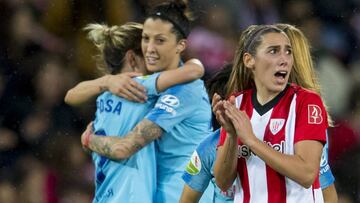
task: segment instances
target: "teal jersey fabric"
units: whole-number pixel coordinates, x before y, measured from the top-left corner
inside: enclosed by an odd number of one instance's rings
[[[183,179],[188,186],[197,192],[204,193],[203,196],[210,196],[211,200],[206,202],[213,203],[226,203],[233,202],[234,198],[234,186],[230,187],[226,192],[222,192],[217,186],[213,174],[213,168],[215,163],[216,155],[216,151],[217,145],[219,141],[220,135],[220,128],[219,130],[214,131],[211,135],[201,142],[194,152],[182,176]],[[202,198],[199,202],[204,202]]]
[[[151,143],[126,160],[118,161],[111,160],[96,153],[92,153],[93,161],[95,165],[95,184],[96,190],[93,202],[112,202],[147,203],[155,202],[156,186],[156,160],[154,143]],[[156,80],[159,74],[154,74],[149,76],[144,76],[135,78],[136,81],[143,85],[147,89],[148,99],[147,103],[136,103],[128,101],[109,92],[105,92],[97,98],[97,104],[96,117],[94,121],[94,130],[95,134],[105,136],[111,135],[124,136],[134,128],[145,116],[153,107],[158,97],[156,89]]]
[[[327,141],[323,148],[323,149],[320,166],[320,174],[319,179],[321,188],[324,189],[328,187],[334,183],[335,181],[335,179],[332,173],[330,166],[328,162],[328,133],[327,136]]]
[[[197,145],[211,132],[211,108],[207,94],[202,80],[196,80],[192,82],[175,86],[161,93],[154,107],[149,113],[146,118],[160,126],[165,131],[161,137],[155,144],[157,152],[156,154],[157,162],[157,197],[156,202],[168,203],[178,202],[181,195],[184,183],[181,177],[185,167]]]

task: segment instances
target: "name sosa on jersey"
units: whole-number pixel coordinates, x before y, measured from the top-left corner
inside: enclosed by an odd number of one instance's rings
[[[105,99],[107,100],[101,99],[96,102],[97,107],[100,111],[100,113],[103,113],[104,111],[110,113],[110,112],[119,115],[121,111],[122,106],[122,102],[120,101],[115,101],[115,102],[111,99]]]
[[[238,158],[244,157],[243,158],[247,159],[252,155],[256,156],[257,155],[253,152],[251,150],[247,145],[238,145]],[[270,142],[264,141],[264,143],[271,147],[275,150],[279,152],[284,153],[285,146],[285,142],[283,141],[280,142],[280,144],[273,144]]]

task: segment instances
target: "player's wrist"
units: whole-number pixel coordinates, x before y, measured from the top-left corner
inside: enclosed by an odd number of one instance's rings
[[[83,146],[89,149],[90,149],[90,145],[92,134],[91,132],[87,132],[84,136],[83,142]]]
[[[108,90],[109,88],[109,82],[111,75],[105,75],[104,77],[103,75],[100,85],[100,92],[103,92]]]
[[[243,143],[249,147],[250,149],[256,145],[259,140],[257,139],[255,135],[253,136],[243,140]]]

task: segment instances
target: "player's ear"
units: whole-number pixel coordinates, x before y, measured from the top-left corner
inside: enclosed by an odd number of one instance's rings
[[[127,62],[132,70],[132,71],[136,71],[137,65],[135,57],[135,54],[133,50],[128,50],[125,55],[125,58]]]
[[[244,53],[243,58],[243,60],[245,67],[252,69],[254,68],[255,62],[255,58],[249,53]]]
[[[183,39],[181,39],[177,44],[176,49],[176,53],[179,54],[181,53],[186,49],[187,45],[187,40]]]

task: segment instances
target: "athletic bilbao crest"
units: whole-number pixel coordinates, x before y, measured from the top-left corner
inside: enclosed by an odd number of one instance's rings
[[[189,174],[194,175],[195,175],[199,173],[201,169],[201,161],[198,155],[197,151],[194,151],[194,152],[191,157],[191,159],[186,167],[186,169],[185,169]]]
[[[313,104],[309,104],[308,107],[308,123],[311,124],[318,124],[322,123],[323,118],[322,117],[322,113],[321,108],[317,105]]]
[[[271,119],[270,122],[270,130],[273,135],[275,135],[283,128],[285,121],[285,119]]]

